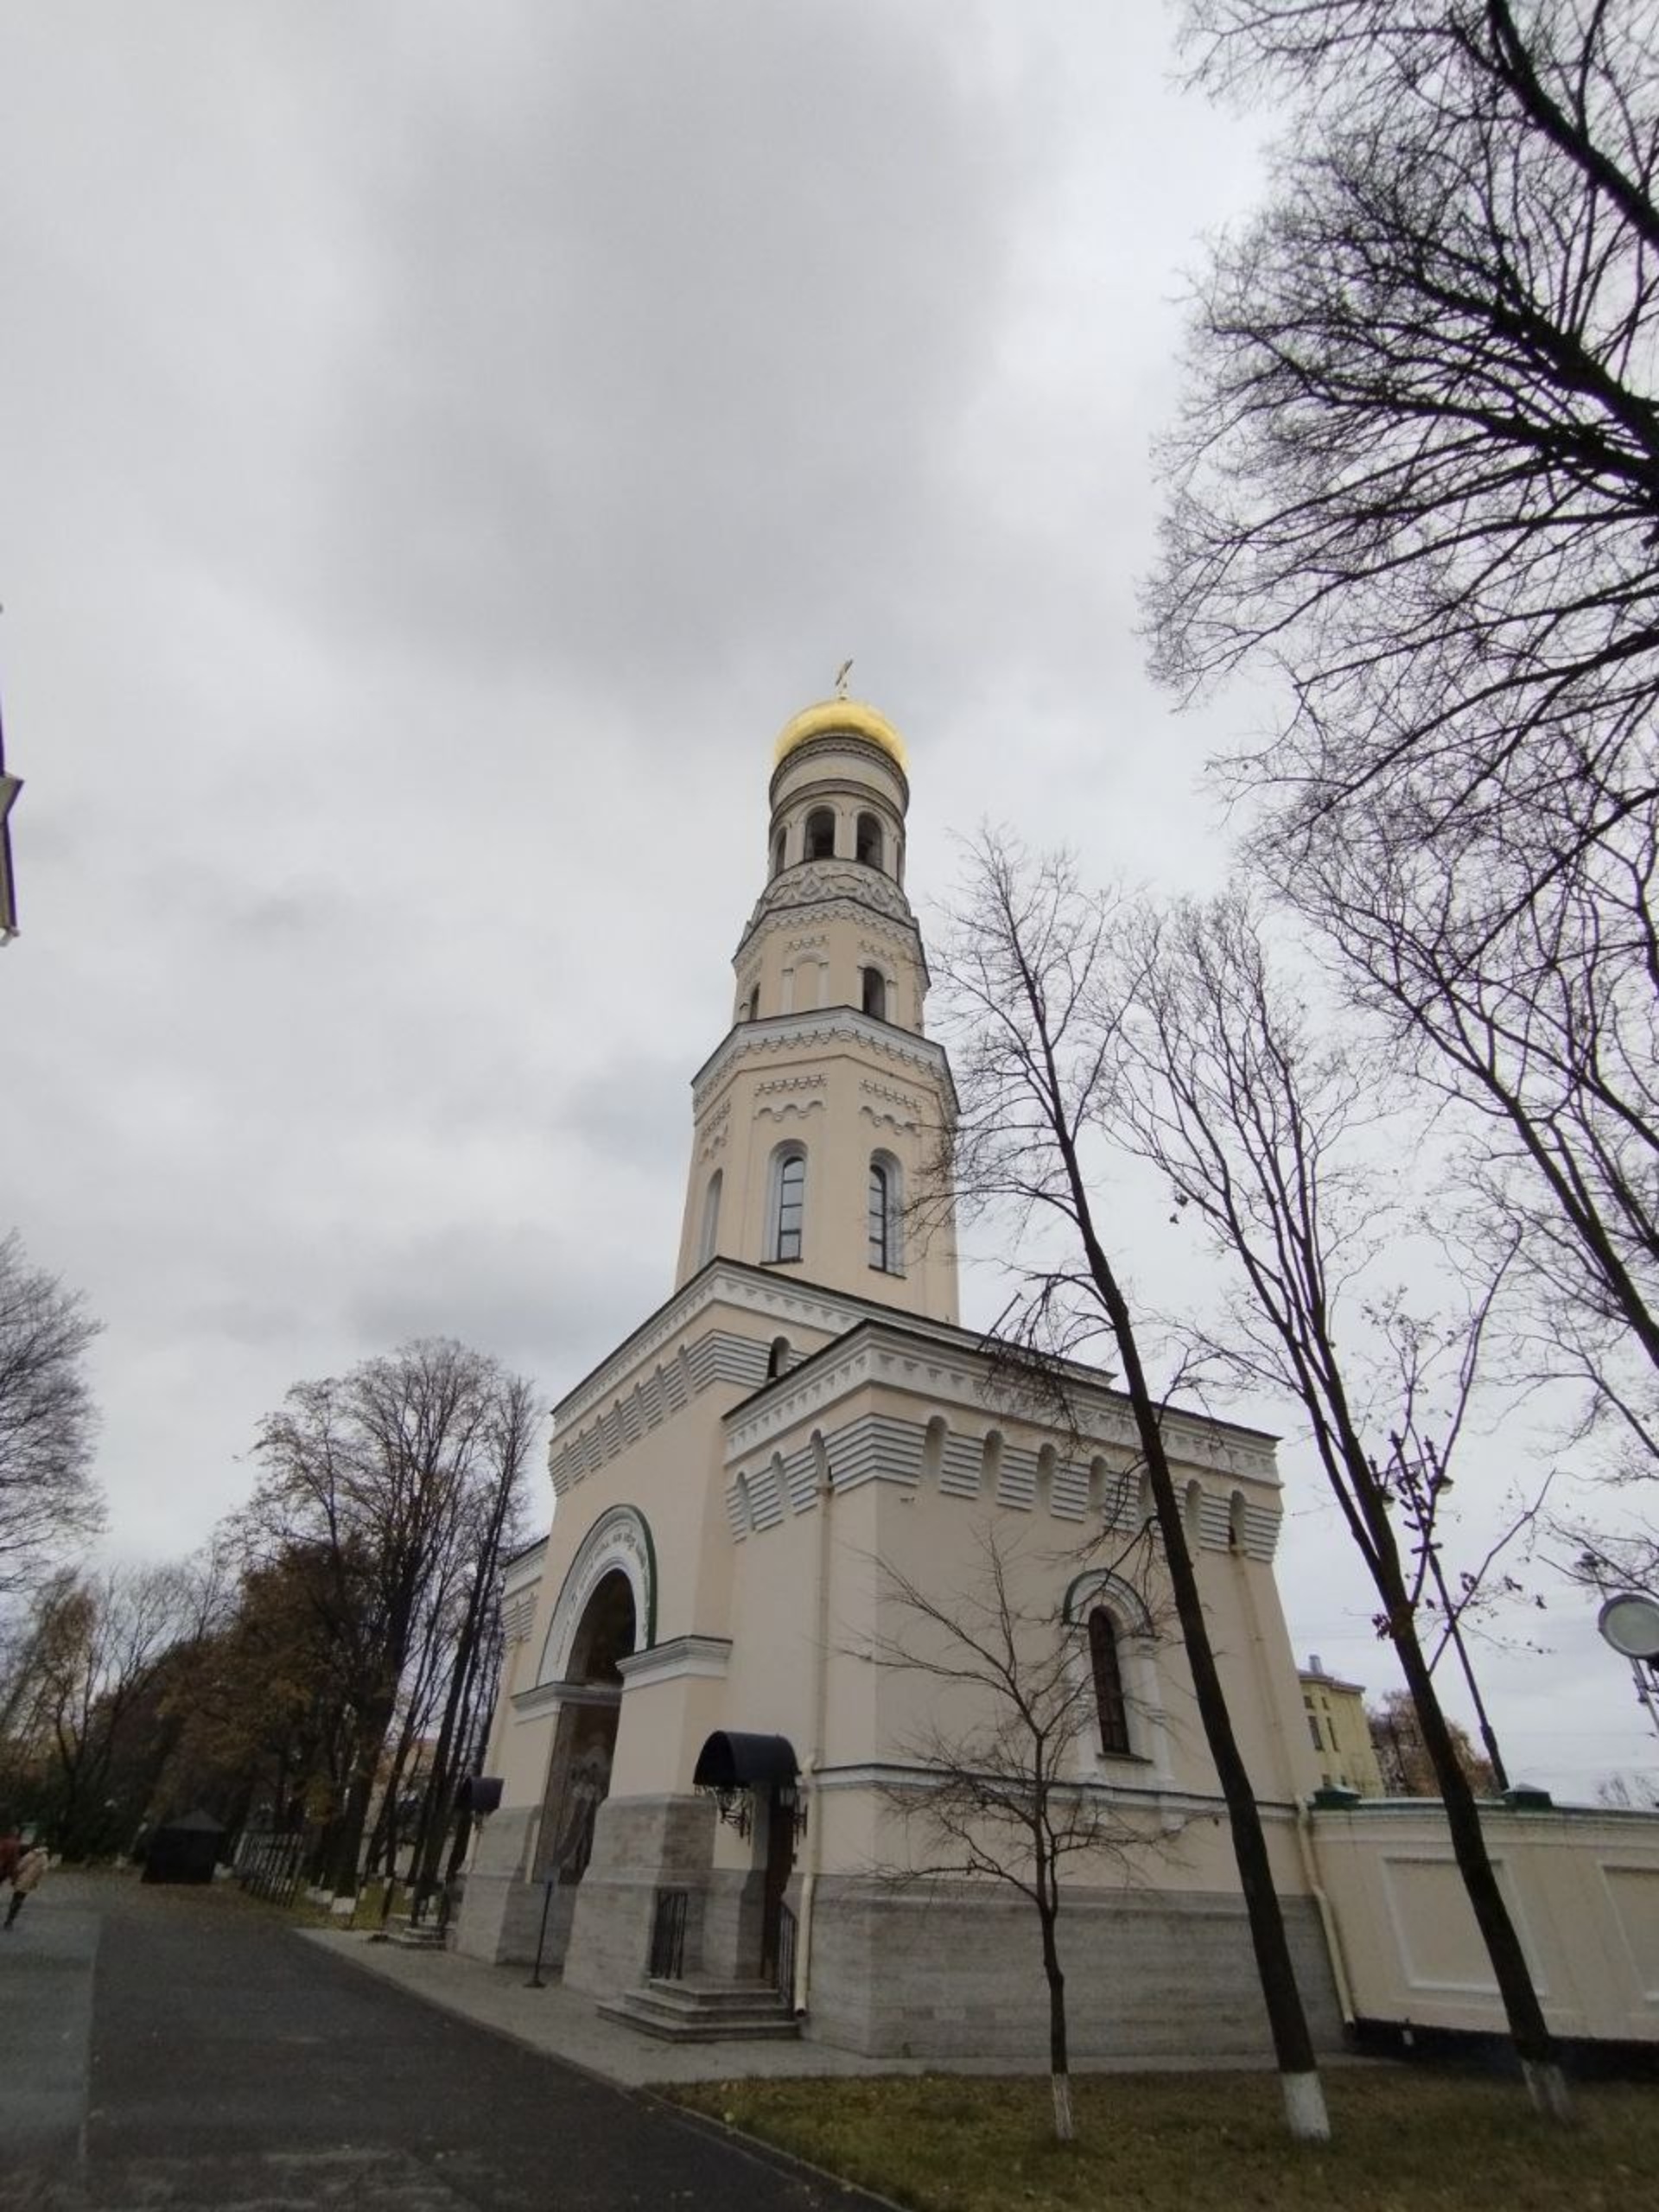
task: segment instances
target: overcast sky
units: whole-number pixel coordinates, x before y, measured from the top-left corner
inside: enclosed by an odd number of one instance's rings
[[[131,1554],[176,1554],[247,1493],[253,1428],[289,1385],[424,1332],[490,1349],[556,1396],[666,1294],[677,1240],[693,1071],[724,1029],[735,938],[762,878],[771,739],[845,658],[912,748],[911,888],[922,904],[949,888],[951,837],[988,817],[1166,888],[1208,886],[1226,860],[1201,764],[1255,709],[1243,693],[1183,718],[1147,682],[1133,621],[1158,514],[1148,444],[1173,404],[1183,280],[1260,187],[1258,132],[1174,89],[1165,12],[1054,0],[689,0],[449,7],[330,0],[12,8],[0,33],[1,356],[0,659],[23,936],[0,956],[0,1223],[87,1294],[109,1326],[95,1356],[114,1542]],[[1549,1656],[1493,1662],[1494,1700],[1514,1766],[1578,1791],[1609,1769],[1655,1764],[1624,1678],[1572,1599],[1545,1618]],[[1294,1642],[1375,1687],[1393,1679],[1343,1539],[1293,1451],[1283,1587]],[[1007,1294],[979,1274],[965,1318],[988,1322]]]

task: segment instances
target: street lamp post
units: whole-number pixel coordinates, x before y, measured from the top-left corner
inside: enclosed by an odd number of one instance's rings
[[[1659,1733],[1659,1601],[1642,1592],[1617,1592],[1604,1602],[1598,1617],[1598,1630],[1608,1646],[1630,1661],[1638,1700]]]

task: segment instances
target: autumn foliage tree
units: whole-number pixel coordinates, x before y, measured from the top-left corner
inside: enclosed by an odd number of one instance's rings
[[[531,1389],[489,1358],[448,1339],[417,1339],[342,1376],[297,1384],[258,1433],[259,1484],[239,1523],[248,1560],[290,1575],[328,1652],[346,1750],[325,1876],[341,1894],[355,1889],[368,1813],[399,1701],[430,1654],[433,1637],[450,1637],[457,1617],[475,1644],[486,1608],[480,1595],[512,1541],[533,1426]],[[451,1641],[442,1663],[466,1674],[467,1656]]]

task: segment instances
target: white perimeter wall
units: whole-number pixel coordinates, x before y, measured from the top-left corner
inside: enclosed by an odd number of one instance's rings
[[[1496,1808],[1484,1818],[1488,1844],[1552,2029],[1562,2036],[1659,2042],[1659,1815],[1567,1809],[1526,1813]],[[1352,2012],[1363,2019],[1503,2034],[1505,2022],[1485,1953],[1455,1865],[1443,1816],[1427,1802],[1389,1801],[1351,1811],[1317,1811],[1311,1819],[1315,1864],[1338,1929]]]

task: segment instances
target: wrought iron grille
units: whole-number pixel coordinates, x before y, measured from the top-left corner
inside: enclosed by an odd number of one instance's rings
[[[284,1907],[291,1903],[299,1886],[305,1842],[303,1834],[262,1833],[245,1836],[237,1860],[237,1876],[244,1891]]]

